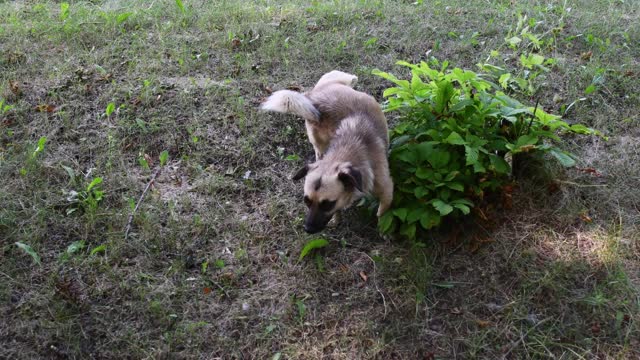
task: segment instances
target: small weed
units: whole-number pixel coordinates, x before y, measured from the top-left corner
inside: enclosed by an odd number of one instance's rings
[[[24,166],[20,170],[20,174],[25,177],[28,173],[36,168],[38,163],[37,159],[45,150],[45,145],[47,141],[47,137],[43,136],[39,138],[39,139],[33,151],[29,155],[26,161]]]
[[[91,217],[94,216],[99,204],[103,199],[104,191],[100,189],[103,179],[100,177],[96,177],[84,188],[78,191],[72,190],[67,193],[67,197],[68,207],[66,212],[68,216],[79,210],[83,210],[83,212]],[[75,175],[70,168],[66,167],[65,169],[71,177],[73,182],[75,183]]]
[[[65,262],[69,260],[72,256],[82,250],[86,247],[86,245],[85,241],[81,240],[80,241],[76,241],[70,244],[67,248],[64,253],[61,254],[60,259],[61,262]]]
[[[3,115],[7,113],[14,108],[14,106],[6,104],[4,99],[0,98],[0,115]]]
[[[321,238],[317,238],[307,242],[301,251],[299,258],[299,261],[303,260],[310,252],[316,249],[319,249],[327,246],[330,243],[325,239]]]
[[[116,108],[115,103],[111,102],[109,102],[105,110],[105,115],[108,117],[110,117],[113,112],[114,112]]]
[[[33,248],[27,244],[20,242],[16,242],[15,245],[26,253],[31,256],[34,262],[39,265],[41,264],[41,258]]]

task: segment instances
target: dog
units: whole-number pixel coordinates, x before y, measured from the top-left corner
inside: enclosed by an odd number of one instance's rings
[[[393,183],[390,176],[387,156],[389,141],[387,121],[377,101],[372,96],[352,89],[358,77],[337,70],[324,74],[310,91],[303,93],[287,90],[276,91],[260,106],[261,110],[295,114],[305,119],[307,134],[315,152],[315,162],[304,165],[291,179],[298,180],[305,177],[304,192],[304,201],[308,209],[304,224],[304,230],[309,233],[316,233],[324,229],[333,216],[340,210],[347,208],[366,194],[373,194],[379,201],[377,216],[381,217],[390,206],[393,196]]]

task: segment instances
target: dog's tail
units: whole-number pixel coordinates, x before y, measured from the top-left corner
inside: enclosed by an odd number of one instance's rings
[[[260,109],[267,111],[272,111],[284,113],[290,113],[298,115],[302,117],[306,120],[317,122],[320,118],[320,112],[312,103],[310,99],[303,94],[294,91],[286,90],[281,90],[273,93],[265,102],[261,104]]]

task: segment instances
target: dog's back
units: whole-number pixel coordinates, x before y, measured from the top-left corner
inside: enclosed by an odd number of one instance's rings
[[[356,117],[362,122],[361,126],[370,126],[375,133],[382,137],[388,146],[387,123],[379,104],[373,97],[365,93],[357,91],[348,86],[338,82],[332,82],[326,83],[320,82],[311,91],[306,94],[314,106],[320,113],[320,120],[318,125],[328,131],[335,132],[340,125],[341,122],[348,118]]]

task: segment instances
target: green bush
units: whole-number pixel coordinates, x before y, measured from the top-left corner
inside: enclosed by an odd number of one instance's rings
[[[574,166],[574,156],[555,146],[562,141],[557,135],[564,133],[573,133],[602,136],[599,132],[579,124],[571,125],[537,107],[526,106],[500,91],[500,87],[487,80],[487,76],[458,68],[448,69],[448,62],[440,63],[434,60],[430,64],[423,62],[417,65],[401,61],[397,64],[411,68],[412,80],[402,80],[388,73],[374,70],[374,74],[392,82],[397,86],[385,89],[385,111],[400,111],[400,121],[391,131],[390,168],[395,185],[393,208],[379,219],[379,229],[384,233],[396,232],[415,240],[417,232],[438,226],[444,217],[467,215],[473,206],[482,200],[487,192],[494,192],[511,181],[512,169],[525,154],[549,153],[564,166]]]

